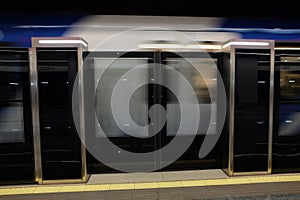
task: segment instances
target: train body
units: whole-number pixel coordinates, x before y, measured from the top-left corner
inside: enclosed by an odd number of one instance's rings
[[[297,23],[289,21],[270,21],[263,19],[256,21],[220,18],[133,16],[67,16],[64,18],[54,17],[47,20],[31,18],[18,19],[14,18],[3,26],[0,33],[2,44],[0,51],[0,182],[4,184],[13,183],[86,182],[90,174],[120,172],[139,172],[202,169],[222,169],[230,176],[242,174],[267,174],[293,172],[299,172],[300,164],[299,90],[300,70],[300,32]]]

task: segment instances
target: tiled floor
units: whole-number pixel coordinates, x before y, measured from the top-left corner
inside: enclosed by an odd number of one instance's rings
[[[163,188],[131,190],[111,190],[97,191],[75,192],[42,193],[30,193],[18,195],[10,195],[0,196],[0,200],[70,200],[68,199],[77,200],[149,200],[300,200],[300,186],[299,182],[287,182],[285,183],[270,183],[256,184],[234,185],[213,186],[193,187],[171,188]]]

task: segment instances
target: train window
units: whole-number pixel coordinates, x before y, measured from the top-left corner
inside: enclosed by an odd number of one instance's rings
[[[1,123],[0,130],[0,143],[7,143],[24,142],[25,138],[24,137],[24,130],[23,109],[23,104],[20,102],[15,102],[11,103],[0,103],[0,125]]]
[[[168,70],[172,70],[170,68],[166,68],[164,74],[168,77],[165,77],[169,84],[177,86],[178,96],[188,95],[191,99],[193,95],[196,95],[201,113],[201,118],[197,135],[198,134],[216,134],[216,114],[217,82],[217,69],[215,65],[216,60],[207,58],[188,58],[188,60],[184,58],[175,58],[167,57],[164,62],[173,69],[174,69],[184,76],[194,90],[195,94],[186,94],[183,85],[186,84],[176,77],[168,76]],[[167,135],[171,136],[175,136],[175,134],[184,135],[188,135],[194,131],[190,130],[184,130],[184,132],[178,132],[177,130],[179,126],[181,117],[180,113],[180,106],[178,100],[169,90],[167,93],[167,117],[168,121],[167,126]],[[181,116],[184,118],[187,118],[185,116]]]
[[[34,161],[33,144],[32,123],[30,94],[29,59],[29,53],[27,48],[3,47],[5,48],[0,48],[0,153],[0,169],[1,173],[0,180],[1,183],[35,183],[34,174]]]
[[[287,48],[279,49],[275,49],[275,62],[274,85],[274,126],[272,156],[272,162],[273,172],[277,173],[280,172],[299,172],[300,154],[299,144],[300,134],[300,56],[298,48],[292,49]],[[279,47],[288,47],[291,45],[299,46],[299,43],[294,42],[290,44],[282,43],[278,42]]]
[[[121,126],[125,126],[126,130],[130,130],[131,135],[136,136],[148,136],[147,130],[141,132],[129,119],[131,117],[134,123],[140,126],[146,126],[148,123],[148,89],[147,84],[138,88],[139,83],[147,82],[148,78],[148,58],[120,58],[116,59],[112,58],[94,58],[95,74],[95,84],[97,87],[96,91],[95,104],[98,121],[107,137],[124,137],[129,136],[123,132]],[[127,101],[118,101],[118,106],[113,108],[115,112],[118,113],[119,120],[118,125],[113,115],[111,101],[112,103],[113,93],[120,83],[124,89],[121,96],[125,96],[130,93],[132,87],[136,87],[137,89],[130,98],[129,105],[126,105]],[[127,116],[123,110],[129,107],[129,111],[131,116]]]
[[[23,94],[25,80],[27,80],[28,72],[28,61],[21,56],[26,56],[25,52],[13,50],[1,50],[0,57],[0,76],[1,74],[0,83],[0,143],[16,143],[25,141],[24,129],[23,108],[23,96],[28,94]]]
[[[280,89],[281,87],[280,94],[280,98],[283,100],[295,100],[300,99],[300,84],[299,86],[300,80],[300,59],[298,62],[299,66],[295,65],[294,66],[292,65],[296,63],[289,64],[288,62],[292,62],[285,59],[283,63],[280,66]]]
[[[278,136],[291,136],[300,135],[300,107],[299,103],[300,97],[300,61],[298,56],[287,56],[281,55],[279,65],[275,70],[280,71],[279,76],[279,84],[280,90],[279,94],[280,98],[279,113],[280,113],[279,118]]]
[[[25,138],[24,133],[23,106],[23,83],[25,74],[28,73],[27,60],[22,60],[20,55],[13,51],[12,52],[6,51],[2,51],[0,55],[0,73],[1,77],[0,82],[0,125],[0,143],[7,143],[24,142]]]
[[[2,75],[0,81],[0,89],[1,91],[0,100],[4,101],[8,101],[13,100],[11,101],[17,100],[21,100],[23,95],[22,88],[22,74],[18,72],[2,72],[7,70],[6,67],[2,67],[0,70]]]

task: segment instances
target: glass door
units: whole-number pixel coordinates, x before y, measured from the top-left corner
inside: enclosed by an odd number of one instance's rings
[[[39,93],[40,130],[41,137],[42,169],[43,180],[70,179],[81,179],[81,142],[73,120],[72,109],[72,95],[74,82],[76,77],[78,68],[77,59],[77,48],[37,48],[38,87]]]
[[[162,79],[166,80],[168,86],[172,86],[173,90],[172,92],[169,88],[163,87],[161,88],[162,104],[165,108],[167,121],[163,129],[160,134],[162,147],[171,142],[175,136],[183,141],[191,138],[193,141],[183,154],[183,155],[170,165],[169,165],[162,170],[191,169],[204,169],[219,168],[220,154],[220,149],[219,145],[215,145],[210,152],[205,158],[199,158],[199,151],[204,141],[205,137],[214,138],[217,134],[217,82],[217,71],[220,66],[220,54],[216,53],[191,52],[179,53],[166,53],[161,53],[161,72]],[[181,107],[186,106],[180,104],[178,98],[183,97],[183,95],[186,102],[183,104],[195,104],[194,106],[198,107],[200,112],[200,118],[197,129],[193,130],[190,125],[183,130],[178,130],[181,123],[186,120],[192,121],[191,117],[181,112]],[[169,161],[169,158],[165,155],[161,155],[161,160],[162,164]],[[173,75],[173,69],[183,77],[183,80]],[[185,84],[189,84],[192,88],[189,94],[187,92]],[[193,96],[195,96],[197,102],[193,102]],[[188,110],[190,106],[187,106],[183,109]],[[196,136],[192,135],[194,131],[196,131]],[[177,94],[173,93],[177,90]],[[185,78],[187,82],[184,81]]]
[[[300,52],[296,50],[276,50],[275,83],[275,98],[274,119],[273,152],[273,172],[300,172],[299,162],[300,163],[300,98]]]
[[[218,168],[220,159],[219,144],[215,145],[211,152],[204,158],[199,159],[199,151],[205,137],[213,138],[217,135],[216,130],[217,72],[220,54],[214,53],[208,55],[194,52],[180,54],[157,52],[91,52],[86,58],[88,63],[94,67],[94,73],[95,97],[94,101],[96,113],[96,136],[89,136],[90,145],[89,149],[93,157],[91,170],[95,173],[112,172],[116,169],[133,169],[137,171],[146,169],[152,171],[163,170]],[[169,156],[168,146],[173,140],[178,135],[177,142],[192,140],[191,145],[187,146],[187,150],[182,152],[183,156],[175,157]],[[202,120],[197,122],[195,131],[189,126],[191,119],[186,115],[191,107],[190,104],[201,110]],[[178,96],[184,97],[187,106],[181,114]],[[144,159],[137,160],[132,157],[127,157],[129,152],[140,154]],[[99,152],[103,155],[113,155],[104,162],[96,157]],[[185,121],[185,127],[178,134],[177,132],[182,117]],[[183,79],[187,80],[191,90],[189,94],[184,89],[186,83]],[[172,73],[181,74],[181,79],[174,77]],[[109,144],[105,143],[104,137],[109,138]],[[173,152],[177,151],[178,147],[174,147]],[[190,100],[195,96],[195,101]],[[123,111],[128,108],[128,113]],[[115,149],[114,145],[121,149]],[[124,98],[130,96],[129,100]],[[193,62],[188,63],[187,59]],[[193,131],[197,132],[194,136]]]
[[[149,108],[154,101],[153,88],[155,87],[151,82],[151,74],[153,70],[153,66],[154,54],[146,52],[92,52],[86,57],[86,61],[93,66],[94,74],[93,78],[95,87],[94,106],[94,113],[96,110],[95,132],[91,132],[87,133],[87,145],[92,157],[92,164],[91,168],[94,173],[100,172],[129,171],[142,171],[145,169],[149,170],[154,169],[155,163],[155,156],[150,155],[155,149],[157,137],[150,135],[151,121],[149,115]],[[150,154],[144,159],[135,159],[129,155],[138,154]],[[101,155],[107,155],[103,161],[100,157],[105,157]]]
[[[270,65],[271,61],[270,50],[242,49],[236,49],[235,56],[235,89],[234,134],[234,146],[233,150],[234,154],[233,158],[234,164],[233,168],[235,173],[242,172],[268,172],[268,167],[269,121],[270,75]]]
[[[34,182],[34,167],[33,144],[31,120],[30,92],[29,75],[29,64],[28,49],[0,49],[0,119],[0,182]]]

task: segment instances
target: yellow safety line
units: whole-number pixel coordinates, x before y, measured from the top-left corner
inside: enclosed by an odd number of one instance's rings
[[[69,184],[49,186],[50,185],[41,185],[21,187],[22,186],[10,187],[4,187],[0,188],[0,196],[7,195],[30,194],[58,193],[75,192],[103,191],[116,190],[124,190],[147,189],[167,188],[190,187],[208,186],[225,185],[230,185],[262,183],[283,182],[289,182],[300,181],[300,175],[284,175],[282,176],[264,176],[242,177],[237,177],[216,179],[200,180],[193,180],[173,181],[151,182],[126,183],[104,184]]]

